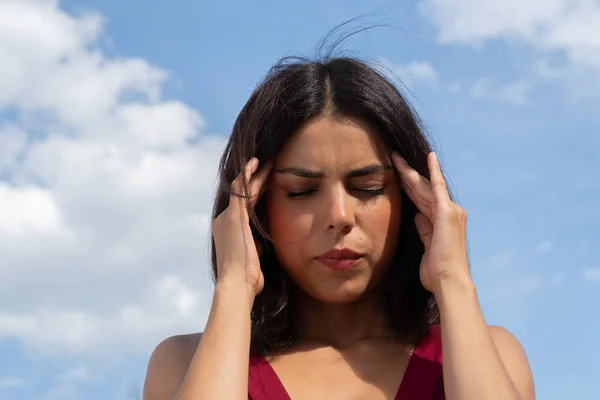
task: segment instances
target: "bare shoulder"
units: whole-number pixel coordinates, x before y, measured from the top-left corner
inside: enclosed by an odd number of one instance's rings
[[[489,326],[489,331],[496,348],[505,367],[515,386],[521,395],[523,399],[535,399],[535,393],[532,373],[527,356],[523,347],[518,339],[508,329],[498,326]]]
[[[143,400],[172,400],[175,396],[184,379],[202,334],[199,333],[172,336],[159,343],[152,353],[149,359],[143,391]]]

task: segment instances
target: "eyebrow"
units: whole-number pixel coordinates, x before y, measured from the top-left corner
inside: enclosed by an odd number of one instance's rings
[[[285,174],[290,174],[305,178],[314,179],[325,178],[325,173],[318,171],[313,171],[308,169],[296,167],[288,167],[275,171],[276,173]],[[392,169],[391,165],[374,164],[350,171],[346,176],[348,178],[355,178],[365,176]]]

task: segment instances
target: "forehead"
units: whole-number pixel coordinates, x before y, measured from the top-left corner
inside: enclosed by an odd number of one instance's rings
[[[341,117],[323,116],[310,121],[293,135],[276,159],[276,164],[281,165],[309,163],[326,169],[330,167],[342,167],[352,165],[379,162],[384,163],[388,158],[388,151],[378,133],[367,124],[359,120]]]

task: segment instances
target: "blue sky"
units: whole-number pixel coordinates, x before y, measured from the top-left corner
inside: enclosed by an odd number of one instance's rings
[[[592,398],[600,372],[598,308],[600,304],[600,262],[597,257],[600,183],[596,170],[600,167],[600,5],[599,1],[535,0],[529,1],[457,0],[369,1],[242,2],[238,1],[89,1],[5,0],[0,5],[0,118],[0,302],[0,399],[137,399],[150,351],[164,336],[202,330],[210,300],[206,247],[206,234],[217,159],[234,119],[254,87],[276,60],[285,55],[312,55],[318,41],[335,25],[370,11],[378,14],[361,22],[394,24],[351,39],[342,48],[364,58],[385,62],[406,85],[405,90],[426,124],[458,201],[469,211],[469,241],[472,271],[488,323],[507,327],[523,342],[532,365],[539,399]]]

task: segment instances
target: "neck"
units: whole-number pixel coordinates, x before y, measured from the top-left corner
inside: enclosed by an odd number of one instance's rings
[[[341,349],[346,348],[357,342],[367,339],[387,339],[396,337],[390,327],[381,295],[374,294],[352,303],[336,304],[323,303],[304,294],[299,295],[299,326],[298,339],[302,342],[315,342]]]

